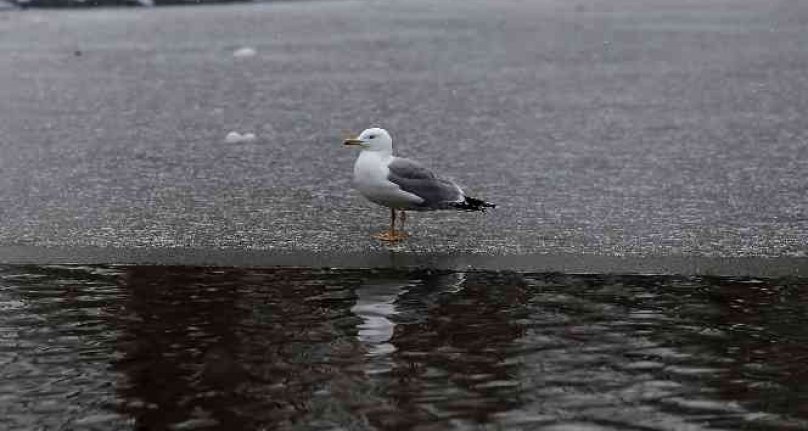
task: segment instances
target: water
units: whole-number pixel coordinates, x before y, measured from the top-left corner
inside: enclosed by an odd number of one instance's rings
[[[808,281],[690,277],[628,276],[372,270],[252,269],[127,266],[0,266],[0,429],[478,429],[610,430],[615,429],[808,429],[808,289]]]

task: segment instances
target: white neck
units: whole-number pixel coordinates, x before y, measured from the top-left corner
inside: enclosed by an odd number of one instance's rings
[[[362,148],[361,152],[360,150],[360,155],[367,153],[373,153],[384,156],[392,156],[392,148]]]

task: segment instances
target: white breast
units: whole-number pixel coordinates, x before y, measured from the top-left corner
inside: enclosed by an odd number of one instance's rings
[[[373,202],[388,207],[405,209],[424,202],[422,198],[402,190],[395,184],[388,180],[389,169],[386,167],[393,156],[375,151],[361,151],[354,166],[354,183],[356,188],[364,197]]]

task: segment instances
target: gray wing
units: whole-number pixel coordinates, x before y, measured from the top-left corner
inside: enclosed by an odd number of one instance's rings
[[[464,198],[462,190],[451,181],[438,177],[429,170],[418,163],[408,159],[396,157],[389,165],[388,180],[398,185],[401,189],[424,199],[422,207],[437,209],[447,207],[452,203],[462,202]]]

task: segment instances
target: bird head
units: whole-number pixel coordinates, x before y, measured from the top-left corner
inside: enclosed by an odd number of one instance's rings
[[[363,131],[360,135],[355,138],[346,139],[343,145],[358,146],[363,150],[387,152],[392,152],[392,140],[389,134],[386,130],[379,128],[370,128]]]

